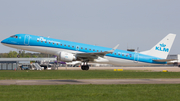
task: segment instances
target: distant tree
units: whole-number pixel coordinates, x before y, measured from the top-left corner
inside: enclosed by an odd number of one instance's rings
[[[20,55],[21,58],[24,58],[26,55],[25,51],[23,50]]]
[[[33,58],[37,58],[37,56],[36,55],[32,55]]]
[[[16,58],[18,54],[16,51],[10,51],[8,54],[8,58]]]
[[[8,56],[8,53],[3,53],[2,57],[5,58],[9,57]]]
[[[42,53],[25,53],[25,51],[23,51],[19,54],[15,51],[11,51],[8,53],[0,53],[0,58],[18,58],[16,57],[23,58],[43,58],[52,57],[56,57],[54,55]]]

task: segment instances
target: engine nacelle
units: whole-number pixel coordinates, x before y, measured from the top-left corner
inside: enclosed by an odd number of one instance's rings
[[[75,61],[76,59],[76,58],[73,54],[65,52],[60,52],[59,56],[58,57],[58,61],[69,62]]]

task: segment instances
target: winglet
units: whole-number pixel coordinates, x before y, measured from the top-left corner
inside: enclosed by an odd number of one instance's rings
[[[118,48],[119,44],[115,46],[112,50],[106,52],[112,53]]]

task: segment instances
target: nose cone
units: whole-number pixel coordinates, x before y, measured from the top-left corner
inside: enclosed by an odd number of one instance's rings
[[[4,39],[3,41],[2,39],[1,43],[5,43]]]
[[[7,39],[5,39],[0,42],[2,43],[7,43]]]

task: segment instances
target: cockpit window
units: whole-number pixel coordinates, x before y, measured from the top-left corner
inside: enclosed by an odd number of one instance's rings
[[[18,36],[14,35],[9,37],[13,38],[18,38]]]

